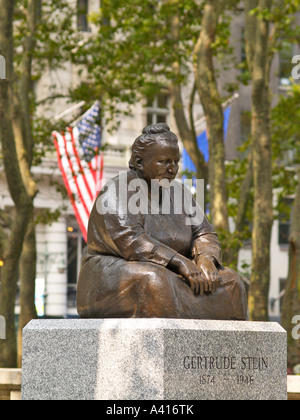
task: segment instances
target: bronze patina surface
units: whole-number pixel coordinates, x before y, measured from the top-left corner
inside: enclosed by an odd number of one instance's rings
[[[88,232],[88,251],[83,261],[78,283],[77,305],[79,315],[83,318],[127,318],[131,317],[146,318],[173,318],[231,320],[245,320],[247,316],[246,292],[242,279],[236,271],[222,266],[221,247],[217,234],[202,212],[195,219],[184,201],[185,187],[176,181],[176,188],[172,186],[178,171],[180,156],[177,137],[166,124],[158,124],[144,128],[142,135],[134,141],[129,172],[120,175],[103,188],[96,201],[90,217]],[[160,185],[155,193],[153,179]],[[163,205],[166,195],[169,200],[169,206]],[[196,202],[191,198],[192,206],[196,208]]]

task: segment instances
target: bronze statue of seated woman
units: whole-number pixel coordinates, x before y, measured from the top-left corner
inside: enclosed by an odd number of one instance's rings
[[[83,318],[172,318],[226,320],[245,320],[247,316],[247,308],[245,288],[240,275],[232,269],[223,267],[221,259],[221,247],[217,235],[205,216],[196,218],[187,210],[182,198],[184,194],[175,196],[173,188],[168,186],[173,184],[178,171],[180,156],[177,137],[166,124],[158,124],[144,128],[142,135],[137,138],[133,145],[129,171],[116,177],[100,192],[90,216],[88,232],[88,250],[83,262],[78,282],[77,303],[79,315]],[[163,193],[169,197],[168,212],[163,209]],[[184,191],[184,186],[176,181],[176,185]],[[154,192],[155,180],[160,187]]]

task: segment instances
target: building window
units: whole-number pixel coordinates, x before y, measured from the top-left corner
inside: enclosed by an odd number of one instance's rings
[[[167,121],[169,113],[169,96],[165,94],[159,94],[153,99],[148,98],[147,105],[147,124],[150,125],[160,123],[167,123]]]
[[[241,68],[242,72],[244,72],[249,71],[247,61],[246,45],[245,36],[245,30],[246,29],[242,28],[241,37]]]
[[[248,66],[246,49],[245,34],[245,30],[243,27],[241,32],[240,57],[240,63],[238,67],[239,68],[241,72],[239,77],[241,82],[245,85],[248,85],[251,77],[249,68]]]
[[[285,246],[289,245],[289,240],[291,221],[291,211],[294,199],[292,199],[287,198],[283,200],[282,207],[279,217],[279,226],[278,241],[280,246]]]
[[[88,15],[89,9],[88,0],[78,0],[77,3],[77,14],[78,30],[82,32],[90,32],[91,30],[89,26],[88,19]]]

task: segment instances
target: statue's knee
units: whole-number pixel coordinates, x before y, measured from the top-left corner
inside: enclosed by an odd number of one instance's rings
[[[146,278],[146,282],[149,292],[154,293],[160,292],[164,286],[163,276],[159,272],[155,271],[147,273]]]
[[[245,289],[245,285],[239,273],[233,269],[229,268],[230,267],[225,267],[224,271],[221,272],[221,276],[223,283],[224,286],[228,285],[233,285],[237,288],[241,290],[243,290]]]

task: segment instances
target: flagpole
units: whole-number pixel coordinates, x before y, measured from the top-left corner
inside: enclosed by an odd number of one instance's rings
[[[236,92],[236,93],[222,104],[222,106],[223,110],[224,110],[234,102],[240,97],[239,93]],[[201,127],[202,124],[205,123],[206,119],[206,117],[204,114],[201,118],[194,123],[195,129],[198,127]]]
[[[70,124],[70,127],[74,127],[89,114],[90,109],[89,108],[86,112],[77,119]],[[92,106],[93,108],[96,104],[100,104],[99,103],[98,99],[97,102],[96,100]],[[84,103],[85,105],[85,102]]]
[[[74,105],[61,113],[58,114],[51,119],[55,122],[57,122],[66,116],[76,111],[85,105],[86,103],[85,101],[81,101],[81,102],[75,105]]]

